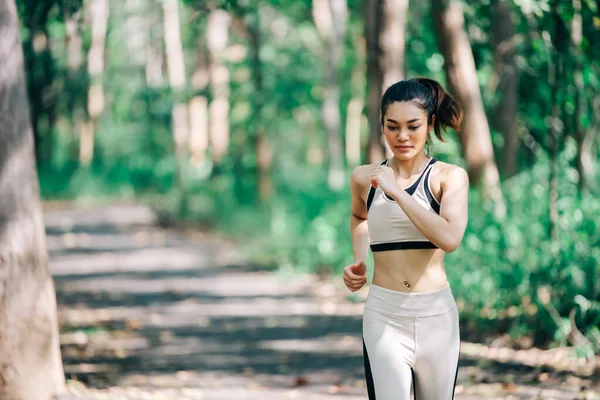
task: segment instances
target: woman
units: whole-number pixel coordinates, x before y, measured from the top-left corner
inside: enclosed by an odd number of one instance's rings
[[[468,177],[463,168],[428,157],[426,149],[430,142],[432,130],[441,141],[443,128],[458,129],[462,118],[461,108],[435,80],[418,78],[396,83],[387,89],[381,100],[381,128],[394,157],[377,164],[359,166],[352,172],[351,185],[352,198],[351,233],[355,263],[344,267],[343,280],[351,292],[360,289],[366,282],[366,267],[364,263],[370,245],[374,259],[374,273],[363,316],[363,346],[367,387],[370,400],[410,399],[411,383],[416,400],[442,400],[454,398],[460,348],[458,311],[444,269],[444,254],[455,250],[462,240],[468,219]]]

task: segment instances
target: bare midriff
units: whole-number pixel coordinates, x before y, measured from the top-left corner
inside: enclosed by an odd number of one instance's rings
[[[444,267],[444,252],[439,249],[417,249],[413,250],[394,250],[374,252],[374,267],[373,284],[382,287],[392,290],[412,293],[434,291],[445,287],[448,283]]]

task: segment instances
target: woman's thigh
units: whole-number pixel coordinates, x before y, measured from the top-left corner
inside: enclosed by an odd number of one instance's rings
[[[374,311],[366,309],[363,318],[363,336],[365,369],[367,385],[370,400],[409,400],[412,381],[412,373],[411,369],[414,358],[414,318],[406,317],[387,317]]]
[[[416,337],[416,354],[414,367],[415,377],[415,400],[429,400],[452,399],[456,382],[460,349],[460,339],[458,310],[455,308],[445,313],[437,316],[415,318]]]

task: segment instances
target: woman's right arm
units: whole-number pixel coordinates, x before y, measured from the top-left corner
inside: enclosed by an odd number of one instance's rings
[[[365,285],[367,281],[366,274],[366,265],[364,262],[368,253],[369,240],[367,226],[367,213],[365,201],[362,196],[368,177],[364,172],[364,166],[359,166],[353,170],[350,183],[352,200],[351,201],[351,214],[350,221],[351,235],[354,259],[354,263],[344,267],[342,277],[346,286],[353,292],[358,290]]]
[[[352,245],[353,249],[354,261],[360,260],[365,261],[368,254],[369,244],[369,240],[367,222],[367,209],[363,194],[366,188],[365,185],[368,181],[368,175],[364,173],[367,166],[358,166],[352,171],[350,186],[352,199],[351,200],[351,209],[350,226]]]

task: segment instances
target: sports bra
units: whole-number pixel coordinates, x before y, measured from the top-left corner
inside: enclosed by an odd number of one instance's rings
[[[435,249],[438,247],[427,239],[415,226],[395,200],[390,197],[379,188],[370,187],[367,202],[367,223],[370,242],[370,247],[373,252],[404,249]],[[440,204],[432,194],[429,183],[429,177],[434,163],[438,160],[431,158],[417,178],[405,191],[409,194],[423,207],[439,215],[440,209]],[[389,159],[384,161],[380,165],[388,165]]]

